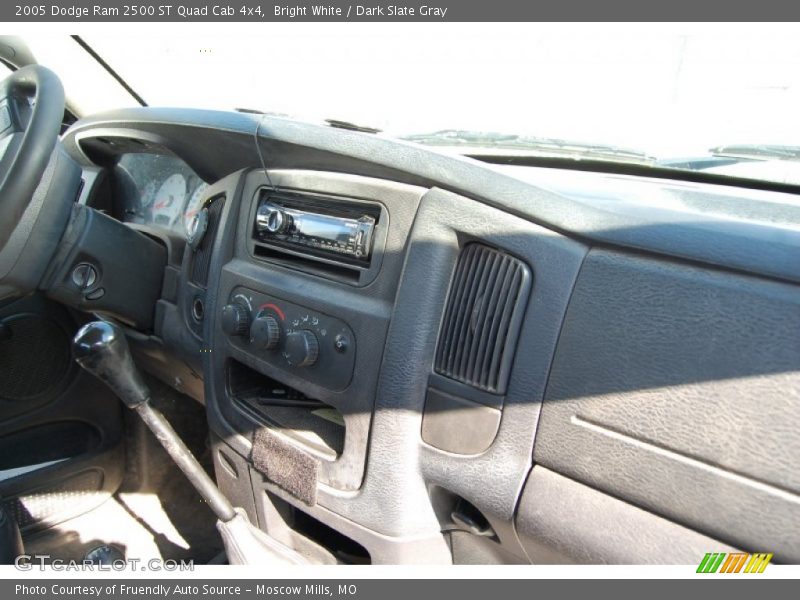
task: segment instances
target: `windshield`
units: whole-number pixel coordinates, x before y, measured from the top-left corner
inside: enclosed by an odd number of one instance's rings
[[[334,119],[381,130],[384,134],[467,154],[515,154],[550,155],[700,170],[733,176],[800,184],[797,147],[800,143],[800,31],[797,26],[643,25],[620,26],[504,24],[452,24],[438,25],[348,24],[345,32],[328,24],[278,23],[258,29],[260,36],[188,35],[179,34],[85,35],[81,37],[150,105],[267,111],[309,120]]]

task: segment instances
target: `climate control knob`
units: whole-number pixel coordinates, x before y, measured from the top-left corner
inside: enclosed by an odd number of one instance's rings
[[[259,315],[252,323],[250,327],[250,342],[253,347],[258,350],[271,350],[277,347],[280,340],[281,332],[280,324],[276,318],[270,315]]]
[[[286,339],[284,356],[290,365],[298,367],[305,367],[313,365],[317,361],[319,353],[319,343],[314,333],[308,330],[298,330],[287,335]]]
[[[221,325],[224,332],[231,336],[244,336],[249,332],[250,326],[250,315],[248,307],[238,302],[233,302],[224,306],[222,310],[222,314]]]

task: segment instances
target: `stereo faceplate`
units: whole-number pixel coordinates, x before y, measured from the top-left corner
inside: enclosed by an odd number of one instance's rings
[[[380,216],[380,208],[373,205],[341,199],[319,198],[315,196],[274,191],[261,188],[257,194],[257,207],[253,223],[253,238],[260,242],[281,246],[296,251],[364,267],[369,265],[377,221]]]

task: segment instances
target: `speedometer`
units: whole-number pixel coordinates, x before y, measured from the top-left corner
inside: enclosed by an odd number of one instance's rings
[[[157,190],[156,187],[156,181],[149,179],[144,185],[139,197],[139,205],[142,209],[142,213],[151,206]]]
[[[187,192],[187,185],[186,178],[178,172],[165,179],[156,193],[152,209],[153,217],[153,223],[171,228],[177,221],[181,214],[186,196]]]
[[[192,221],[202,207],[204,194],[208,187],[207,183],[202,183],[196,187],[189,200],[184,211],[183,218],[183,222],[187,235],[191,233]]]

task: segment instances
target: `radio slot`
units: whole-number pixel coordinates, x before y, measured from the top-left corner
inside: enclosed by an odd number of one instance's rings
[[[270,245],[262,244],[255,244],[253,248],[254,256],[260,259],[267,260],[271,263],[280,265],[290,268],[300,268],[304,271],[312,274],[338,280],[353,285],[358,285],[363,269],[354,266],[327,260],[322,257],[315,257],[304,253],[296,252],[283,248],[279,249]]]

